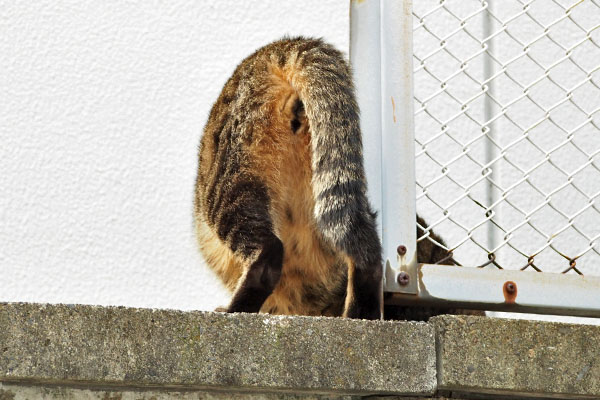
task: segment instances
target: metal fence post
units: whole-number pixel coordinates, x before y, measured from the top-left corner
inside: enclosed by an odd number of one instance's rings
[[[382,226],[381,222],[382,212],[382,152],[381,103],[381,63],[380,40],[380,0],[370,1],[364,1],[352,0],[350,11],[350,60],[354,74],[357,98],[361,113],[361,129],[363,137],[363,152],[367,178],[369,199],[378,214],[378,229],[382,238]]]
[[[361,109],[361,124],[365,146],[365,158],[370,199],[378,211],[385,263],[385,290],[393,292],[416,293],[418,288],[416,269],[416,234],[413,97],[412,44],[412,1],[353,1],[351,3],[351,45],[350,58],[355,74],[359,105]]]

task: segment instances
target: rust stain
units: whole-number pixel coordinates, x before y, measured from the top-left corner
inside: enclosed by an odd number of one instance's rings
[[[516,302],[517,292],[517,286],[515,282],[511,281],[506,281],[503,286],[503,294],[505,299],[505,303],[509,304],[513,304]]]
[[[391,96],[391,99],[393,111],[393,119],[394,123],[396,123],[396,119],[395,110],[396,110],[395,106],[395,102],[393,96]]]
[[[367,0],[356,0],[356,3],[359,4],[360,4],[366,1]]]

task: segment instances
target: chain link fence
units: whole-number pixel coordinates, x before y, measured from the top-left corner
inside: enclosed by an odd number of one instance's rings
[[[443,246],[453,252],[454,259],[464,266],[494,265],[499,268],[600,275],[600,1],[546,0],[528,1],[421,0],[413,2],[417,211],[427,222],[420,240],[431,240],[430,231],[437,232],[446,242]]]

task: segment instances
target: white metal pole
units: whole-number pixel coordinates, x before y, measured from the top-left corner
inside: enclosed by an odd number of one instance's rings
[[[381,112],[381,91],[380,18],[380,0],[370,1],[364,1],[352,0],[350,10],[350,61],[353,69],[358,102],[361,113],[361,129],[363,137],[363,152],[368,185],[368,194],[370,202],[378,214],[378,230],[380,237],[382,237],[382,197]]]
[[[350,59],[354,70],[358,101],[361,112],[361,128],[363,133],[364,153],[370,200],[378,212],[378,221],[386,265],[386,291],[413,293],[417,292],[416,259],[416,230],[414,148],[412,41],[412,0],[351,0]],[[398,276],[402,270],[407,277],[402,284],[398,284]],[[407,250],[400,256],[398,251],[399,245]]]
[[[381,0],[381,84],[382,106],[382,200],[383,216],[382,220],[384,257],[389,263],[386,267],[386,291],[417,293],[416,226],[415,158],[413,95],[412,0]],[[399,270],[404,271],[404,279],[398,282]]]

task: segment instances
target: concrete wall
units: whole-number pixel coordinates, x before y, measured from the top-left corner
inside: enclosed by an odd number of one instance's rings
[[[597,399],[600,395],[600,327],[462,316],[437,316],[429,322],[363,321],[349,319],[213,313],[104,307],[0,303],[0,400],[46,399],[192,399],[354,399],[384,396],[475,398],[532,398]]]

